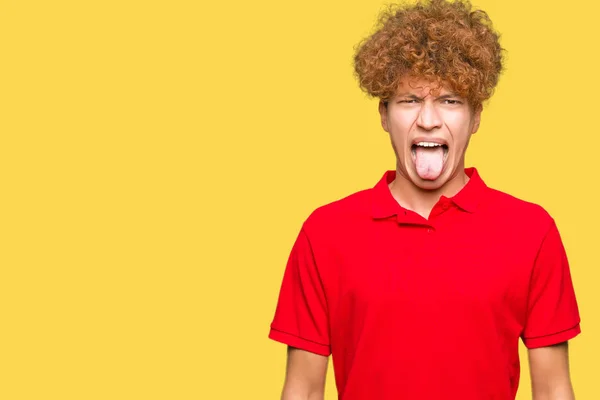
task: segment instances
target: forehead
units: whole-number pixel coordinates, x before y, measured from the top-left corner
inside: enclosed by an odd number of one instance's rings
[[[396,94],[397,96],[406,95],[415,95],[421,97],[426,97],[429,95],[438,95],[455,94],[453,90],[448,85],[443,82],[440,84],[439,82],[427,80],[422,78],[408,77],[403,77],[399,82],[398,89]]]

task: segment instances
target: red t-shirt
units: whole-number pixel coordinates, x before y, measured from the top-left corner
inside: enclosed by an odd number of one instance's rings
[[[580,333],[580,319],[566,255],[555,222],[543,208],[487,187],[475,169],[465,169],[471,180],[452,199],[442,196],[427,219],[400,206],[391,195],[388,186],[396,174],[389,170],[374,188],[360,192],[315,210],[305,222],[294,245],[286,268],[276,311],[269,337],[282,343],[332,358],[339,398],[345,400],[385,399],[510,400],[515,398],[520,376],[518,345],[519,337],[528,348],[546,346],[569,340]]]

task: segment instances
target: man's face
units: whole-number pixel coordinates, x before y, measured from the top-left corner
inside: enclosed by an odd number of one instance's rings
[[[464,169],[464,157],[471,135],[477,131],[480,122],[481,106],[474,110],[465,99],[458,96],[445,87],[437,88],[436,84],[421,80],[410,80],[406,78],[401,81],[397,95],[390,100],[387,105],[380,103],[379,108],[383,129],[389,133],[397,160],[397,173],[421,189],[432,190],[440,188]]]

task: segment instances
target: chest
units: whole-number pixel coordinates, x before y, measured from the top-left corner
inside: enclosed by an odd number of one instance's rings
[[[336,301],[339,308],[359,317],[384,310],[401,318],[423,319],[430,321],[450,318],[458,321],[485,318],[509,319],[517,322],[525,319],[529,280],[534,257],[521,247],[518,236],[500,235],[498,231],[486,229],[471,229],[469,235],[463,234],[465,230],[437,229],[422,227],[399,228],[389,225],[386,229],[358,232],[344,250],[337,253],[336,280]]]

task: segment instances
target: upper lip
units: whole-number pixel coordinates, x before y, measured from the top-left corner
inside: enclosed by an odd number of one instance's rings
[[[440,138],[422,137],[418,137],[413,140],[411,145],[415,145],[421,142],[425,142],[436,143],[448,146],[448,144],[446,140]]]

